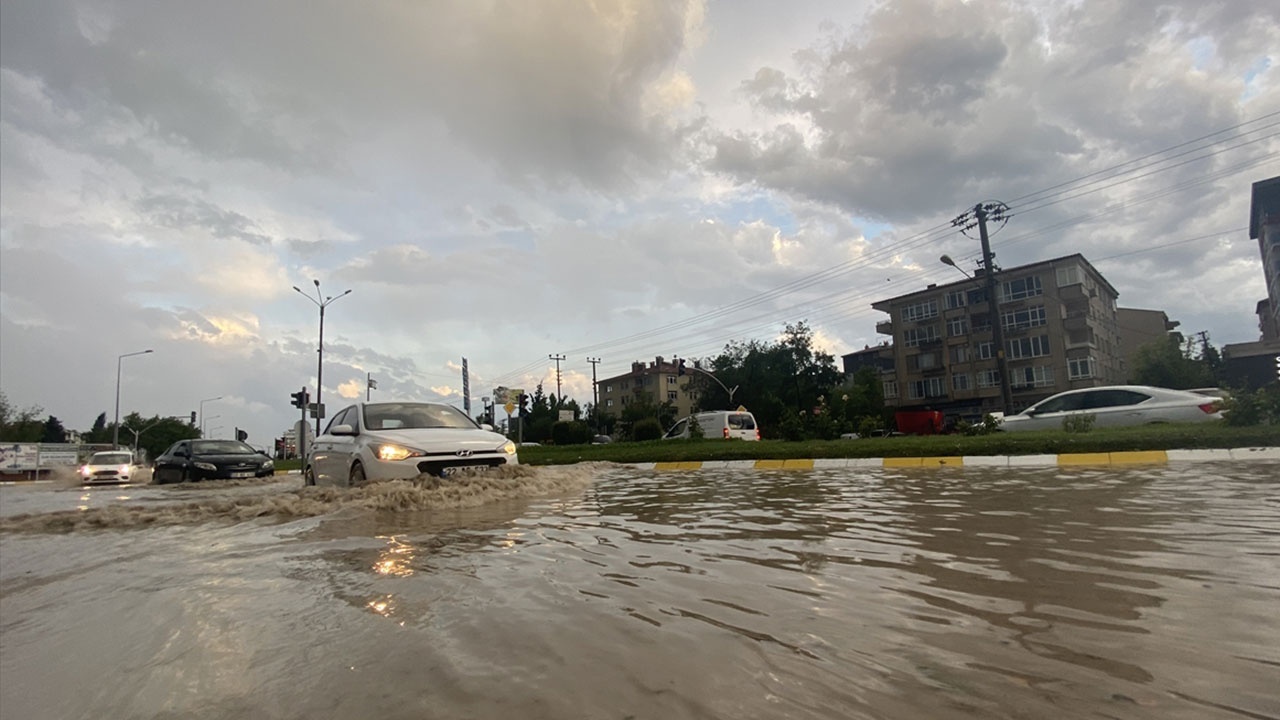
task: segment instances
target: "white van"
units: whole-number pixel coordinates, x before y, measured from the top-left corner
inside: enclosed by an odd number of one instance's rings
[[[704,438],[729,440],[734,439],[754,441],[760,440],[760,433],[754,417],[750,412],[743,410],[736,411],[717,411],[703,412],[680,420],[664,435],[662,439],[686,439],[690,437],[691,420],[695,418]]]

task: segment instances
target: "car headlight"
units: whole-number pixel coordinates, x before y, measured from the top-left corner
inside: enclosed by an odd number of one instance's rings
[[[88,465],[80,467],[80,471],[81,475],[87,477],[92,473]]]
[[[217,466],[211,463],[203,462],[196,462],[192,464],[196,467],[196,468],[209,471],[217,471]]]
[[[267,459],[260,467],[264,470],[273,469],[274,467],[273,461],[271,459]]]
[[[382,444],[375,447],[375,455],[379,460],[386,461],[400,461],[411,457],[424,455],[421,451],[393,444]]]
[[[508,455],[513,455],[517,453],[517,448],[514,442],[509,440],[499,449],[503,452]]]

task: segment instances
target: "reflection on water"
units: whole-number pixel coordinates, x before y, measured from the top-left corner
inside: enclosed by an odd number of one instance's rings
[[[486,503],[342,502],[317,519],[239,529],[219,523],[119,534],[117,563],[105,563],[94,534],[6,535],[3,584],[0,714],[17,717],[211,717],[744,718],[1280,718],[1280,506],[1275,463],[1137,468],[912,469],[656,473],[596,466],[591,484],[548,483],[549,493],[507,493]],[[105,658],[97,667],[149,667],[160,680],[114,677],[121,690],[54,702],[49,678],[66,652]],[[113,643],[85,629],[84,614],[124,617]],[[110,671],[76,668],[101,682]]]

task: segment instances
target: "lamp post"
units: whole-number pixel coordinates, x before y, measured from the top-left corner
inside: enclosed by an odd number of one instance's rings
[[[199,400],[199,426],[202,438],[203,437],[205,425],[204,423],[205,419],[203,415],[203,403],[221,400],[224,396],[219,396],[211,398]]]
[[[152,353],[152,349],[123,354],[118,356],[117,365],[117,377],[115,399],[115,406],[113,434],[113,449],[118,449],[119,445],[119,411],[120,397],[121,375],[121,365],[123,358],[145,354]]]
[[[321,431],[321,413],[317,411],[322,407],[322,381],[324,317],[326,307],[341,298],[351,293],[350,288],[337,296],[330,296],[326,297],[321,294],[319,279],[313,280],[317,295],[313,298],[296,286],[292,286],[294,290],[314,303],[319,309],[319,330],[318,349],[316,406],[317,410],[315,433],[318,438]]]

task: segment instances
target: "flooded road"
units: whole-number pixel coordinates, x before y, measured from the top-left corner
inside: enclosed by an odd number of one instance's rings
[[[0,489],[0,718],[633,718],[1280,718],[1280,463],[1254,462],[1128,468],[729,470],[657,473],[616,466],[524,469],[512,476],[449,487],[396,484],[353,491],[301,488],[297,479],[229,486],[92,488],[13,486]]]

